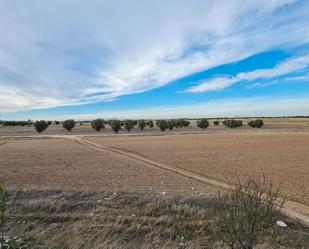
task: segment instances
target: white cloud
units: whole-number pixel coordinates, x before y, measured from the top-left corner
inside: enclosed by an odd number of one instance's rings
[[[187,90],[189,92],[195,93],[211,91],[215,91],[223,89],[232,85],[239,80],[237,78],[233,78],[217,77],[219,78],[215,78],[202,83]]]
[[[190,88],[185,91],[189,92],[196,93],[211,91],[215,91],[223,89],[243,80],[253,81],[259,79],[272,79],[281,76],[296,72],[300,70],[305,69],[309,66],[309,55],[305,55],[307,56],[302,56],[294,58],[291,58],[279,64],[275,67],[270,69],[264,69],[256,70],[249,72],[245,72],[239,73],[235,76],[231,77],[217,77],[203,82],[196,86]],[[301,79],[298,77],[288,77],[287,79]],[[255,87],[261,85],[260,83],[256,83]],[[267,83],[268,86],[273,83]]]
[[[204,0],[182,1],[177,0],[163,1],[146,1],[142,0],[128,1],[95,0],[90,2],[72,0],[39,1],[0,0],[0,86],[5,89],[13,88],[15,93],[0,91],[1,110],[11,110],[37,108],[86,103],[112,99],[120,95],[142,92],[158,87],[185,76],[223,64],[237,61],[259,52],[278,47],[292,47],[309,42],[308,13],[309,6],[305,3],[301,4],[291,0],[256,0],[248,1],[234,0],[208,1]],[[290,6],[288,10],[283,7]]]
[[[274,68],[270,69],[266,69],[256,70],[251,72],[245,73],[240,73],[236,76],[241,80],[254,80],[263,78],[266,79],[272,78],[288,74],[293,72],[297,72],[298,70],[303,69],[309,66],[309,55],[305,56],[303,56],[295,58],[289,59],[278,65]]]

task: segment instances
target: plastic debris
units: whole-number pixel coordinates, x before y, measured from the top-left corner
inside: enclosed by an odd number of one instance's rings
[[[288,227],[288,226],[284,221],[280,220],[279,220],[276,222],[278,226],[284,228]]]

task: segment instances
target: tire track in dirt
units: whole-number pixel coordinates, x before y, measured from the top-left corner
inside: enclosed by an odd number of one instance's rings
[[[234,186],[225,182],[211,177],[200,175],[196,173],[189,171],[161,162],[154,160],[133,152],[129,151],[125,151],[117,148],[100,145],[94,142],[84,139],[80,137],[70,137],[77,142],[83,145],[93,146],[93,147],[121,155],[143,162],[154,167],[166,170],[198,181],[207,184],[209,184],[226,189],[232,189]],[[303,204],[292,201],[286,201],[283,208],[282,207],[282,212],[287,216],[299,222],[308,227],[309,227],[309,207]]]

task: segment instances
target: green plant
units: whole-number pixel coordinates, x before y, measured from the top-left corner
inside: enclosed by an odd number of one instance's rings
[[[135,121],[127,119],[127,120],[124,121],[124,127],[128,132],[132,131],[130,130],[133,129],[135,125]]]
[[[156,121],[156,125],[159,129],[160,128],[161,131],[165,131],[168,127],[168,124],[166,120],[158,120]]]
[[[197,121],[197,126],[202,129],[206,129],[209,125],[209,121],[206,119],[202,119]]]
[[[49,125],[48,122],[47,122],[43,120],[39,121],[36,121],[34,124],[34,126],[37,132],[40,133],[41,133],[47,129]]]
[[[272,184],[266,181],[264,177],[262,181],[253,178],[249,178],[244,181],[239,181],[231,192],[225,195],[219,197],[219,204],[222,215],[218,221],[221,228],[220,235],[225,243],[233,249],[252,249],[263,240],[261,239],[270,231],[266,230],[274,226],[284,202],[278,196],[279,192],[279,188],[274,188]]]
[[[139,120],[138,123],[138,127],[141,129],[139,130],[143,130],[146,126],[147,125],[145,120]]]
[[[217,120],[212,123],[216,126],[220,125],[219,124],[219,120],[218,122]]]
[[[175,121],[176,120],[170,120],[166,121],[167,123],[167,128],[170,130],[174,130],[172,129],[176,126]]]
[[[91,124],[92,128],[99,132],[100,130],[105,128],[104,120],[102,119],[96,119],[92,121]]]
[[[234,128],[241,127],[243,124],[241,120],[237,120],[232,119],[228,120],[224,120],[222,123],[227,127],[230,128]]]
[[[153,120],[148,120],[147,125],[148,126],[151,128],[155,127],[154,126],[154,124]]]
[[[118,120],[110,120],[109,123],[110,126],[115,133],[118,133],[121,128],[122,124],[122,121]]]
[[[62,125],[64,126],[62,127],[68,131],[71,131],[75,126],[75,121],[72,119],[68,119],[64,121],[63,121]]]
[[[263,120],[259,119],[255,120],[252,120],[248,122],[248,125],[253,128],[261,128],[264,124]]]

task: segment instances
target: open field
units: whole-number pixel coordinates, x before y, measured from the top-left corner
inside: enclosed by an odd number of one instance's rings
[[[162,133],[157,130],[150,131],[125,133],[115,135],[109,130],[98,133],[94,132],[84,124],[71,133],[64,132],[60,127],[52,126],[49,132],[38,136],[28,127],[11,127],[7,134],[0,136],[0,179],[9,190],[25,189],[26,193],[17,204],[14,213],[10,214],[8,234],[28,236],[44,241],[49,245],[59,244],[58,248],[223,248],[217,236],[218,228],[213,223],[220,214],[216,208],[216,199],[212,197],[246,176],[260,177],[264,175],[276,184],[280,184],[281,196],[295,202],[296,208],[290,209],[306,216],[304,224],[308,224],[309,210],[309,133],[306,127],[301,128],[273,126],[260,129],[244,128],[233,130],[222,127],[212,127],[203,132],[195,127]],[[269,248],[270,244],[282,249],[295,248],[305,248],[308,243],[308,229],[283,216],[291,228],[285,232],[277,229],[268,232],[273,236],[266,237],[261,249]]]
[[[68,189],[113,191],[167,192],[194,193],[200,192],[207,193],[211,193],[216,192],[216,188],[211,186],[207,186],[196,181],[155,168],[138,161],[108,152],[98,151],[90,147],[83,146],[75,141],[67,139],[39,139],[17,139],[7,140],[6,144],[1,145],[0,152],[1,164],[0,162],[1,179],[5,186],[12,188],[45,189]]]
[[[243,133],[231,132],[229,133],[183,134],[159,136],[137,137],[89,137],[88,140],[104,145],[134,152],[153,159],[184,169],[206,176],[208,176],[231,183],[235,182],[239,177],[254,176],[260,177],[264,174],[268,178],[275,182],[280,184],[282,191],[288,198],[309,205],[309,133],[303,132],[296,133],[292,132],[279,133],[273,132]]]

